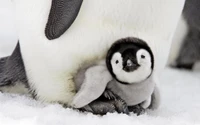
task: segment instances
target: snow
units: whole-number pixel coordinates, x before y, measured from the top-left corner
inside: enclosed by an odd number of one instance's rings
[[[162,103],[159,109],[154,111],[148,111],[146,114],[139,116],[132,114],[128,116],[124,114],[110,113],[104,116],[96,116],[89,113],[81,113],[72,109],[64,108],[58,104],[49,104],[40,102],[30,98],[27,96],[14,95],[8,94],[4,94],[0,93],[0,125],[37,125],[109,125],[113,124],[118,125],[147,125],[170,125],[191,125],[200,124],[200,97],[199,99],[200,91],[200,73],[196,72],[180,71],[168,68],[164,72],[161,77],[161,85]]]
[[[146,114],[139,116],[132,114],[129,116],[122,114],[113,113],[113,114],[108,113],[107,115],[103,116],[96,116],[89,113],[81,113],[72,109],[64,108],[58,104],[49,104],[40,102],[33,99],[27,96],[6,94],[0,93],[0,125],[148,125],[196,125],[200,124],[200,72],[192,72],[181,70],[177,70],[166,68],[160,78],[161,86],[162,102],[160,108],[154,111],[148,111]],[[12,8],[11,4],[9,0],[0,0],[0,18],[1,16],[0,25],[0,57],[4,56],[9,55],[12,51],[17,41],[17,37],[13,22]]]

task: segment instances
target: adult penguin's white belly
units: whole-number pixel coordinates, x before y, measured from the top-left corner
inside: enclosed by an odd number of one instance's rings
[[[73,76],[82,64],[90,62],[90,64],[104,57],[108,49],[113,42],[121,38],[128,37],[137,37],[147,42],[153,51],[155,58],[155,69],[159,74],[166,62],[171,43],[171,39],[182,9],[185,0],[125,0],[84,0],[77,17],[71,26],[63,35],[56,39],[50,40],[45,36],[45,28],[48,18],[52,0],[15,0],[16,8],[16,22],[18,30],[22,56],[24,63],[28,80],[33,91],[37,94],[37,98],[44,101],[55,102],[53,101],[69,104],[71,101],[75,93],[75,87],[73,81]]]

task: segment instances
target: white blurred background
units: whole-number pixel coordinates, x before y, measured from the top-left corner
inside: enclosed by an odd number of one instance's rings
[[[16,43],[18,38],[17,39],[17,34],[15,29],[14,18],[14,7],[12,1],[13,0],[0,0],[0,54],[1,56],[5,56],[10,55],[15,46]]]

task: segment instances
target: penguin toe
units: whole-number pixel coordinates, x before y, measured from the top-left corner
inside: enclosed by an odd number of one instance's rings
[[[113,100],[117,98],[117,97],[111,90],[107,89],[106,89],[103,94],[104,97],[110,100]]]
[[[129,110],[127,105],[124,100],[120,99],[116,99],[114,100],[113,101],[113,102],[115,106],[116,111],[119,113],[129,114]]]
[[[132,112],[138,116],[144,114],[146,111],[143,107],[139,105],[134,105],[136,106],[129,106],[128,108],[130,112]]]
[[[93,114],[104,115],[108,113],[112,113],[115,112],[115,107],[112,103],[108,102],[99,101],[95,101],[89,104],[90,108],[91,106],[92,112]]]

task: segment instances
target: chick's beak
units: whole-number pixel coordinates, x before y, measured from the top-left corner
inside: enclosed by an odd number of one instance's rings
[[[123,70],[127,72],[131,72],[137,69],[140,65],[135,61],[128,59],[125,63],[123,67]]]

